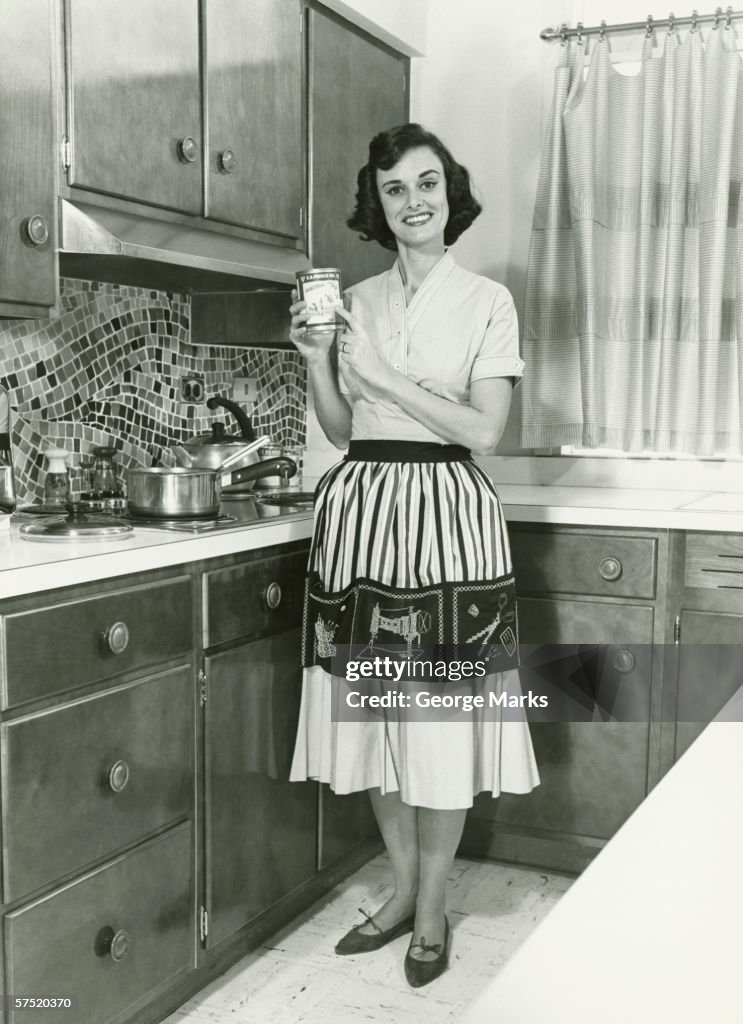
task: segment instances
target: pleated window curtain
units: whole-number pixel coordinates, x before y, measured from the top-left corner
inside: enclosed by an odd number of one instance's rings
[[[629,77],[611,65],[609,37],[593,43],[587,75],[585,45],[564,45],[555,75],[554,101],[544,147],[530,246],[524,318],[524,355],[527,365],[522,392],[522,444],[526,447],[577,446],[639,452],[741,455],[743,443],[743,268],[739,200],[743,161],[743,75],[734,30],[719,26],[702,39],[700,31],[667,34],[662,55],[654,56],[650,39],[645,40],[640,72]]]

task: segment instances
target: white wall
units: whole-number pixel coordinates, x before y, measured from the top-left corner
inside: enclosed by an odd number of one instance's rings
[[[525,283],[530,232],[546,113],[549,109],[552,74],[557,58],[558,44],[546,44],[538,38],[541,30],[571,18],[571,0],[525,0],[521,3],[486,0],[429,0],[428,43],[426,58],[413,61],[412,90],[412,116],[441,136],[459,160],[470,168],[485,210],[454,248],[456,257],[466,267],[504,283],[511,291],[521,315]],[[499,450],[503,452],[519,451],[519,405],[517,389],[508,425]]]

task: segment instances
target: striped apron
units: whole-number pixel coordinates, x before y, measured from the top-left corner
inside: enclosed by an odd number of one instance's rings
[[[539,781],[525,716],[471,716],[469,721],[346,720],[334,713],[338,696],[331,671],[331,659],[338,646],[363,644],[383,646],[385,641],[435,646],[474,642],[484,635],[498,653],[497,674],[507,681],[509,693],[520,692],[516,667],[518,638],[513,579],[505,519],[493,484],[464,447],[419,441],[352,441],[345,459],[326,473],[316,489],[315,525],[306,579],[302,653],[304,669],[301,710],[290,779],[326,781],[337,794],[377,787],[383,792],[398,792],[407,804],[441,809],[469,807],[478,791],[528,793]]]

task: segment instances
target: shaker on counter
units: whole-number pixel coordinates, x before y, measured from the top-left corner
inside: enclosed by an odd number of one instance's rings
[[[47,506],[64,506],[69,499],[69,481],[67,463],[70,453],[60,448],[52,447],[44,450],[44,456],[47,461],[47,467],[44,485],[44,501]]]

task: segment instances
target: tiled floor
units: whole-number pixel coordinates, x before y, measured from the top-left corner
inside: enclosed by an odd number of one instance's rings
[[[462,1013],[571,884],[571,878],[516,867],[457,860],[450,877],[447,912],[454,931],[450,969],[433,984],[417,991],[408,987],[401,967],[410,936],[402,937],[375,953],[341,958],[333,953],[334,942],[353,924],[359,922],[358,906],[372,912],[389,894],[389,870],[384,854],[374,859],[315,906],[171,1015],[163,1024],[351,1024],[355,1022],[383,1022],[387,1024],[442,1024],[459,1020]]]

